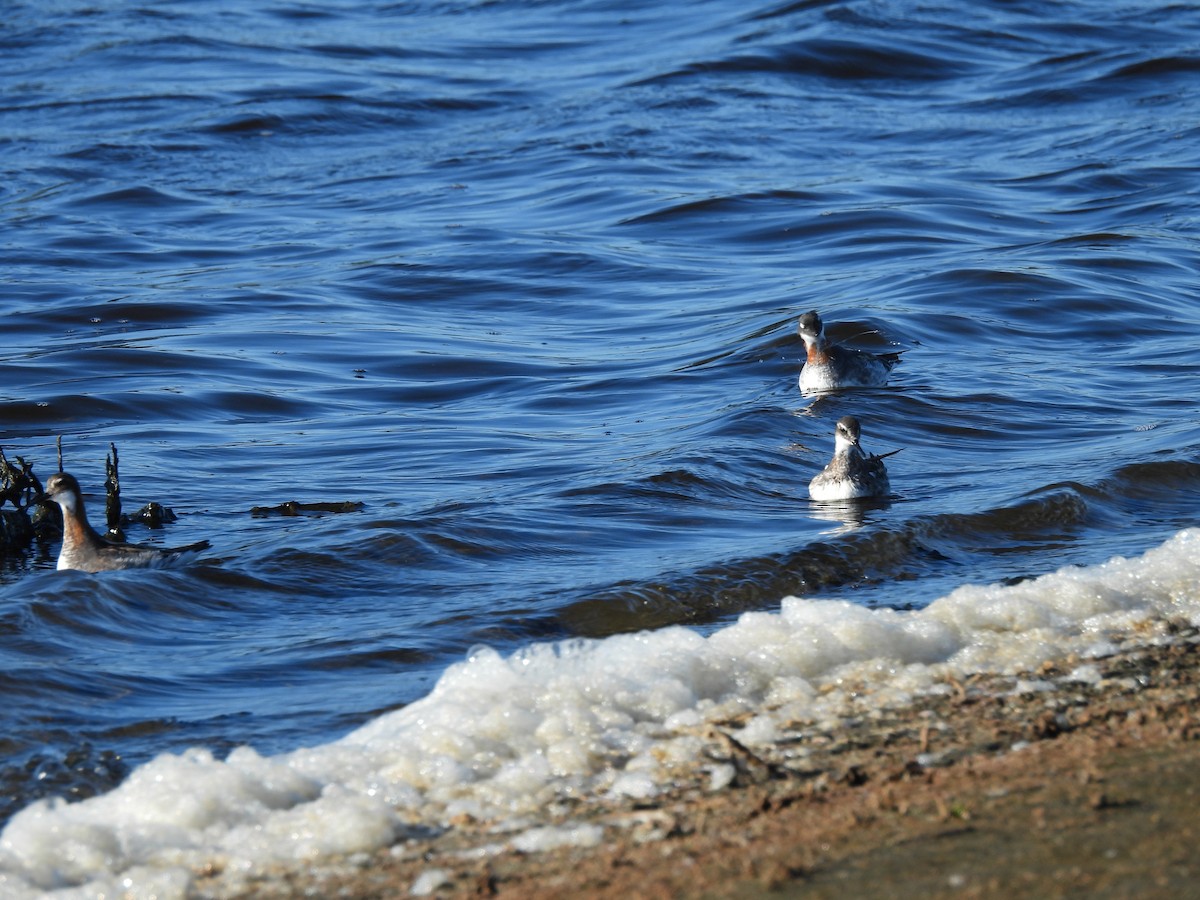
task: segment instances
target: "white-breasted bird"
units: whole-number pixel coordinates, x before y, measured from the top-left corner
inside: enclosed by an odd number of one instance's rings
[[[845,416],[837,422],[835,430],[835,449],[831,461],[809,484],[810,497],[817,501],[834,501],[880,497],[890,494],[890,483],[883,459],[899,451],[894,451],[878,456],[865,453],[860,444],[860,423],[852,416]]]
[[[167,565],[186,554],[201,551],[211,546],[207,540],[176,548],[163,548],[110,541],[95,531],[87,520],[82,493],[78,481],[69,473],[59,472],[50,477],[45,486],[41,502],[56,502],[62,510],[63,524],[63,539],[57,563],[58,570],[72,569],[94,572]]]
[[[799,378],[799,387],[804,394],[825,392],[844,388],[880,386],[886,383],[889,373],[899,360],[899,352],[878,354],[846,347],[832,342],[826,337],[823,323],[816,310],[805,313],[799,320],[798,332],[804,341],[807,353]]]

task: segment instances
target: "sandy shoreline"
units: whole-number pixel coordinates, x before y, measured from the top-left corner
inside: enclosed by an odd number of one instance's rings
[[[1200,864],[1191,860],[1200,826],[1200,631],[1180,624],[1167,640],[1147,647],[1131,635],[1118,653],[1099,659],[1067,659],[1021,676],[979,676],[902,708],[873,712],[828,732],[799,723],[772,747],[749,750],[734,738],[739,722],[721,723],[708,729],[710,767],[683,774],[672,790],[650,801],[592,801],[559,805],[540,820],[498,834],[492,822],[457,821],[441,833],[413,836],[377,853],[248,876],[214,870],[196,880],[196,894],[213,897],[402,897],[426,889],[430,896],[593,897],[761,896],[836,897],[1186,896],[1200,890]],[[542,827],[569,844],[558,849],[525,854],[512,845],[517,835]]]

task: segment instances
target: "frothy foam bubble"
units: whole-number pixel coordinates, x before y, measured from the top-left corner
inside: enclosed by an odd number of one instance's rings
[[[782,722],[799,719],[833,722],[852,705],[903,703],[949,676],[1030,670],[1049,658],[1107,648],[1109,635],[1150,618],[1183,618],[1200,623],[1200,530],[1187,530],[1138,559],[1117,559],[1091,568],[1069,568],[1013,586],[961,587],[924,609],[910,612],[864,608],[845,601],[787,598],[777,613],[751,613],[707,637],[685,628],[529,647],[507,658],[485,647],[448,669],[428,697],[371,722],[339,741],[267,759],[244,747],[221,762],[205,751],[159,756],[107,794],[74,804],[39,801],[16,815],[0,837],[0,897],[39,895],[58,888],[61,897],[93,895],[100,889],[132,896],[184,896],[190,870],[215,860],[229,872],[250,872],[272,861],[290,862],[378,848],[403,835],[409,823],[442,822],[462,813],[491,820],[532,816],[560,796],[649,796],[668,783],[676,766],[711,767],[701,754],[703,723],[745,712],[754,713],[738,738],[751,744],[770,742]],[[558,840],[568,829],[525,832]]]

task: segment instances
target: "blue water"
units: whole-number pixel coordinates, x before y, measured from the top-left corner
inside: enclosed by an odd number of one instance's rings
[[[605,4],[582,2],[196,2],[0,3],[1,447],[52,474],[57,436],[101,526],[105,452],[118,445],[126,509],[156,499],[180,516],[159,533],[132,527],[130,539],[176,545],[208,537],[215,547],[201,567],[101,575],[54,572],[54,544],[7,555],[0,578],[0,764],[6,815],[40,795],[87,796],[160,751],[250,744],[267,753],[325,741],[425,693],[444,668],[481,642],[507,651],[535,640],[687,624],[706,629],[792,594],[847,597],[868,605],[916,608],[962,583],[1004,581],[1145,550],[1198,519],[1200,492],[1198,189],[1200,182],[1200,7],[1167,3],[854,2]],[[802,398],[798,315],[819,308],[833,335],[866,349],[904,351],[890,387]],[[836,418],[856,414],[869,451],[904,450],[889,460],[894,499],[834,514],[807,501],[807,482],[829,458]],[[250,513],[285,501],[362,503],[357,511],[284,517]]]

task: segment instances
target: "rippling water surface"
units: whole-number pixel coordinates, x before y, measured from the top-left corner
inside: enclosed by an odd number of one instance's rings
[[[117,443],[127,509],[157,499],[180,515],[159,534],[132,528],[130,538],[176,545],[210,537],[215,549],[201,567],[97,576],[53,571],[56,545],[6,556],[0,582],[0,728],[7,815],[38,796],[91,794],[159,752],[251,744],[266,754],[323,742],[427,693],[438,674],[478,643],[508,652],[534,641],[687,624],[708,630],[795,593],[910,610],[964,583],[1010,581],[1152,548],[1197,519],[1200,482],[1196,281],[1200,160],[1200,9],[1168,3],[835,2],[614,4],[581,2],[201,3],[0,3],[0,215],[3,225],[0,445],[50,475],[58,436],[101,524],[105,451]],[[796,386],[803,350],[795,319],[816,307],[835,336],[866,349],[904,351],[889,387],[805,399]],[[834,421],[856,414],[869,451],[904,450],[889,460],[895,497],[854,509],[810,504],[806,484],[830,456]],[[252,507],[357,501],[356,511],[254,516]]]

